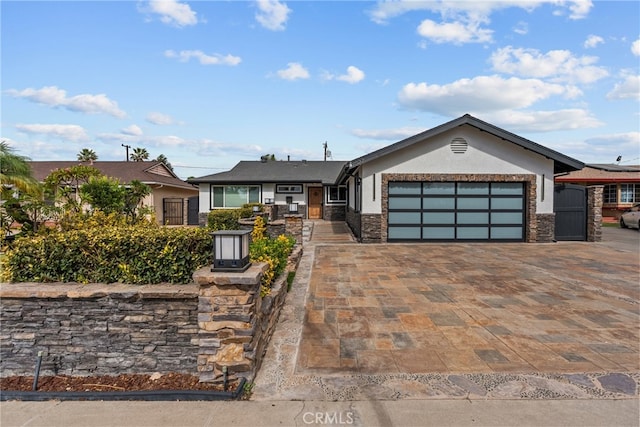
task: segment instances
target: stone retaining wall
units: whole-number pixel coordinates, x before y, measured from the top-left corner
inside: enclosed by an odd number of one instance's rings
[[[172,372],[195,373],[198,347],[197,302],[197,287],[193,285],[170,285],[138,286],[132,285],[19,283],[21,284],[2,284],[0,318],[0,373],[3,377],[14,375],[33,375],[37,353],[43,351],[41,374],[46,375],[62,374],[80,376],[102,374]]]

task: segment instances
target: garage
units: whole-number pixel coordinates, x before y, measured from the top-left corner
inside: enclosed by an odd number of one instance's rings
[[[388,241],[467,241],[504,241],[523,242],[525,235],[525,185],[521,182],[418,182],[390,181],[388,185]]]

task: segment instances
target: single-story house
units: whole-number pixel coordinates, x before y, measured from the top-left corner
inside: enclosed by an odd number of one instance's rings
[[[137,180],[151,187],[152,193],[143,200],[144,205],[153,207],[158,223],[166,225],[176,225],[197,224],[197,215],[189,222],[189,204],[194,213],[198,205],[198,189],[192,185],[178,178],[163,162],[149,161],[140,162],[128,161],[96,161],[90,164],[76,161],[29,161],[34,177],[41,182],[55,170],[81,165],[90,166],[96,168],[105,176],[118,179],[121,183],[126,185],[132,181]]]
[[[556,176],[555,183],[566,183],[586,186],[591,185],[604,185],[602,214],[604,218],[609,218],[613,221],[618,221],[622,213],[626,210],[630,208],[636,203],[640,203],[640,165],[596,164],[588,164],[583,169]]]
[[[199,185],[200,212],[205,218],[210,210],[225,208],[238,208],[247,203],[259,203],[270,205],[273,219],[281,219],[285,214],[294,213],[310,219],[345,220],[346,186],[336,185],[336,180],[345,165],[345,161],[285,161],[269,160],[265,157],[260,161],[241,161],[229,171],[191,179],[187,182]],[[207,221],[201,217],[201,222]]]
[[[249,202],[274,203],[284,206],[291,202],[298,204],[299,213],[305,217],[339,220],[343,217],[361,242],[440,241],[512,241],[541,242],[555,240],[554,176],[582,169],[584,163],[473,117],[468,114],[353,160],[344,162],[301,161],[241,162],[230,171],[188,180],[200,186],[200,213],[206,215],[211,209],[234,206]]]

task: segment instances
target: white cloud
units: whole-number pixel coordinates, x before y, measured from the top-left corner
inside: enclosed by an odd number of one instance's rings
[[[343,81],[348,83],[353,84],[357,83],[361,81],[365,78],[365,73],[361,70],[354,66],[349,66],[347,69],[347,73],[342,75],[337,76],[328,72],[325,72],[322,77],[325,80],[336,80]]]
[[[237,65],[241,62],[241,58],[230,54],[226,55],[217,54],[208,55],[199,50],[185,50],[178,52],[172,50],[168,50],[164,52],[165,57],[170,58],[176,58],[181,62],[187,62],[192,58],[196,59],[203,65],[228,65],[233,66]]]
[[[584,47],[587,48],[594,48],[598,46],[599,44],[603,44],[604,43],[604,39],[602,37],[594,35],[589,35],[585,41],[584,43]]]
[[[522,35],[526,35],[529,31],[528,23],[524,22],[521,21],[516,24],[516,26],[514,26],[513,31],[517,34]]]
[[[562,109],[564,110],[540,111],[522,111],[506,110],[483,114],[483,119],[514,132],[521,133],[529,133],[550,132],[564,130],[582,129],[599,127],[604,124],[587,111],[582,109]]]
[[[285,25],[291,12],[291,11],[286,4],[277,0],[257,0],[256,3],[259,11],[255,16],[256,20],[265,28],[275,31],[281,31],[285,29]]]
[[[628,133],[607,134],[599,135],[582,140],[568,140],[564,139],[558,142],[545,142],[545,145],[564,153],[573,156],[586,163],[614,163],[618,156],[622,156],[622,160],[621,164],[638,164],[638,153],[640,153],[640,132],[626,132]]]
[[[495,51],[491,56],[490,62],[494,70],[503,73],[518,75],[524,77],[547,78],[557,82],[586,83],[591,83],[607,76],[609,72],[604,68],[593,65],[598,61],[598,57],[590,56],[577,57],[567,50],[553,50],[543,54],[535,49],[515,48],[508,46]]]
[[[71,97],[67,97],[66,91],[54,86],[50,86],[39,89],[28,88],[21,91],[15,90],[8,90],[7,93],[16,98],[24,98],[33,102],[54,107],[61,107],[71,111],[91,114],[104,113],[119,118],[124,118],[127,114],[119,108],[117,102],[111,100],[104,94],[92,95],[94,94],[82,94]]]
[[[175,123],[174,119],[170,116],[162,113],[156,112],[152,112],[147,115],[146,120],[148,122],[157,125],[170,125]]]
[[[379,24],[385,24],[391,19],[406,13],[418,11],[425,11],[438,13],[443,17],[472,17],[478,19],[485,20],[494,12],[510,8],[519,8],[529,12],[540,6],[547,4],[557,7],[560,13],[568,9],[571,19],[581,19],[587,16],[593,6],[591,0],[571,0],[567,1],[547,0],[499,0],[477,1],[378,1],[376,5],[369,13],[371,20]]]
[[[125,135],[137,136],[141,136],[143,133],[142,129],[139,126],[135,125],[131,125],[121,130],[121,133]]]
[[[146,6],[140,6],[139,11],[146,13],[159,14],[161,22],[173,26],[180,27],[196,25],[198,21],[196,14],[190,7],[188,4],[182,3],[176,0],[150,0]]]
[[[81,126],[75,125],[47,124],[16,124],[15,126],[17,130],[29,134],[38,134],[53,138],[58,138],[75,142],[81,142],[89,140],[89,138],[86,132]]]
[[[607,99],[616,100],[625,99],[629,99],[640,100],[640,75],[634,75],[626,73],[623,73],[623,80],[620,82],[615,84],[614,88],[607,94]]]
[[[303,67],[300,63],[292,62],[287,64],[288,65],[286,69],[278,70],[277,73],[278,76],[283,79],[288,80],[309,79],[310,75],[307,69]]]
[[[419,35],[431,40],[436,43],[452,43],[457,45],[465,43],[483,43],[492,41],[492,30],[480,28],[477,23],[466,23],[460,22],[438,23],[428,19],[423,21],[418,27],[417,31]]]
[[[403,128],[389,129],[368,130],[360,129],[354,129],[350,131],[351,134],[360,138],[380,140],[387,140],[398,141],[425,131],[425,128],[409,127],[401,127]]]
[[[409,83],[402,88],[398,95],[399,104],[405,108],[432,112],[448,116],[455,116],[474,111],[495,111],[527,108],[535,103],[553,96],[575,96],[575,90],[558,84],[547,83],[538,79],[521,79],[513,77],[506,79],[499,76],[479,76],[472,79],[461,79],[452,83],[444,85],[421,83]]]
[[[640,38],[632,43],[631,49],[632,53],[636,56],[640,56]]]

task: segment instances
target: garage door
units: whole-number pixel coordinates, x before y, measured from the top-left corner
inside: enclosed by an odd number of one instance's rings
[[[388,190],[388,241],[524,241],[525,204],[524,199],[524,183],[484,182],[390,182]]]

